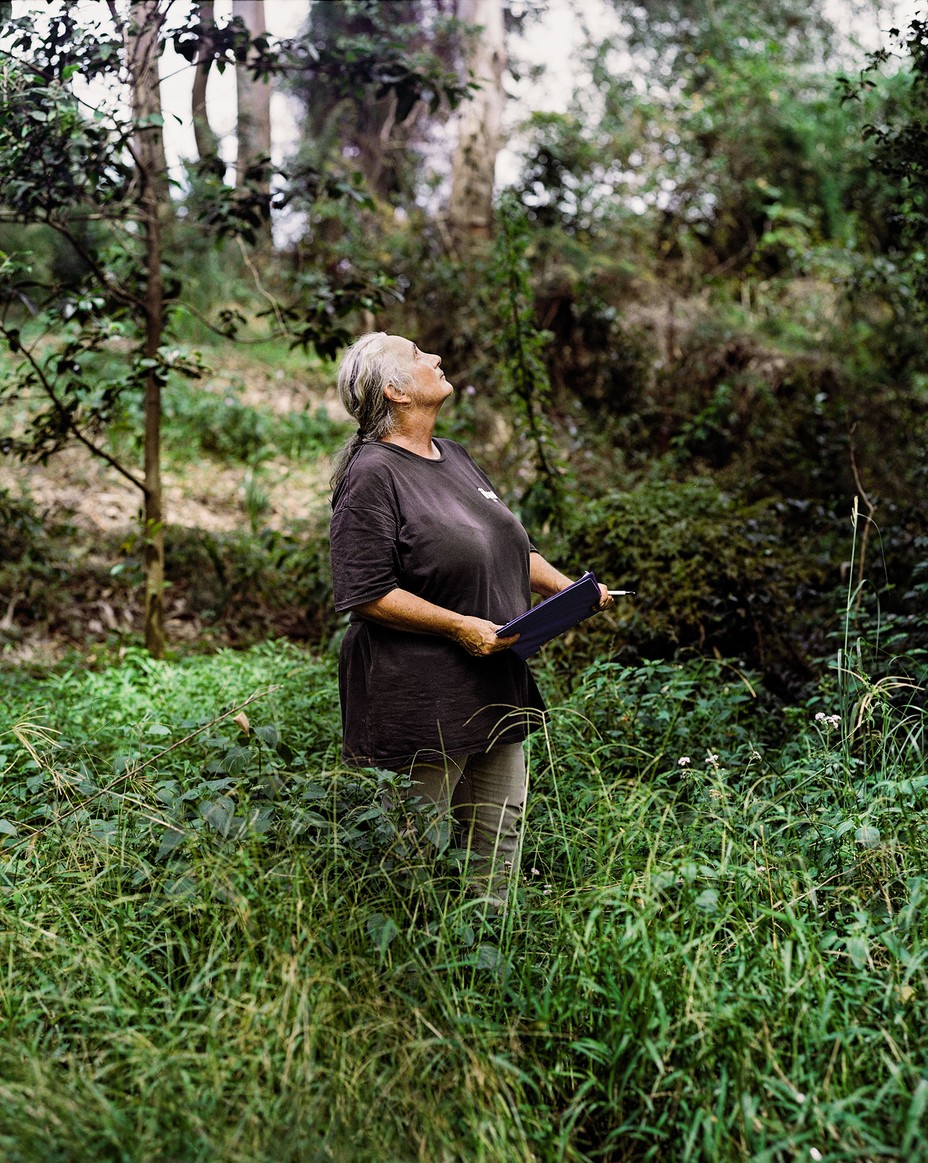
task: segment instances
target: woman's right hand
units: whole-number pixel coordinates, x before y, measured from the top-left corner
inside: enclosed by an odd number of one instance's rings
[[[484,657],[500,652],[512,646],[519,638],[518,634],[500,638],[496,632],[501,626],[487,620],[470,616],[462,616],[461,621],[452,637],[454,641],[474,657]]]

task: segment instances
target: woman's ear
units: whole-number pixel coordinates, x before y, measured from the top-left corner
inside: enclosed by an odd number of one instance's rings
[[[385,385],[383,390],[386,398],[389,402],[396,404],[408,403],[410,399],[409,395],[401,388],[391,381]]]

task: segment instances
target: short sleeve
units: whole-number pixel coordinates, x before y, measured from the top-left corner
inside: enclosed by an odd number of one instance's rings
[[[358,507],[347,504],[335,510],[330,529],[330,546],[335,606],[337,611],[342,612],[383,596],[398,587],[396,546],[398,534],[397,516],[386,509]]]

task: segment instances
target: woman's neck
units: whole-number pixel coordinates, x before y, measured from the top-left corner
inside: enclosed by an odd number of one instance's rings
[[[430,459],[439,459],[441,454],[433,442],[434,421],[424,419],[418,423],[406,423],[400,426],[383,438],[384,442],[391,443],[403,448],[417,455]]]

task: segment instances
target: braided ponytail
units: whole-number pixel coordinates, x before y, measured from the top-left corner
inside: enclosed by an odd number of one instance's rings
[[[385,332],[373,332],[360,337],[346,352],[339,367],[337,389],[342,404],[359,425],[357,432],[350,438],[338,456],[331,480],[333,491],[337,488],[363,444],[381,440],[395,428],[395,416],[383,389],[389,382],[401,387],[410,381],[410,375],[386,346],[391,337]]]

